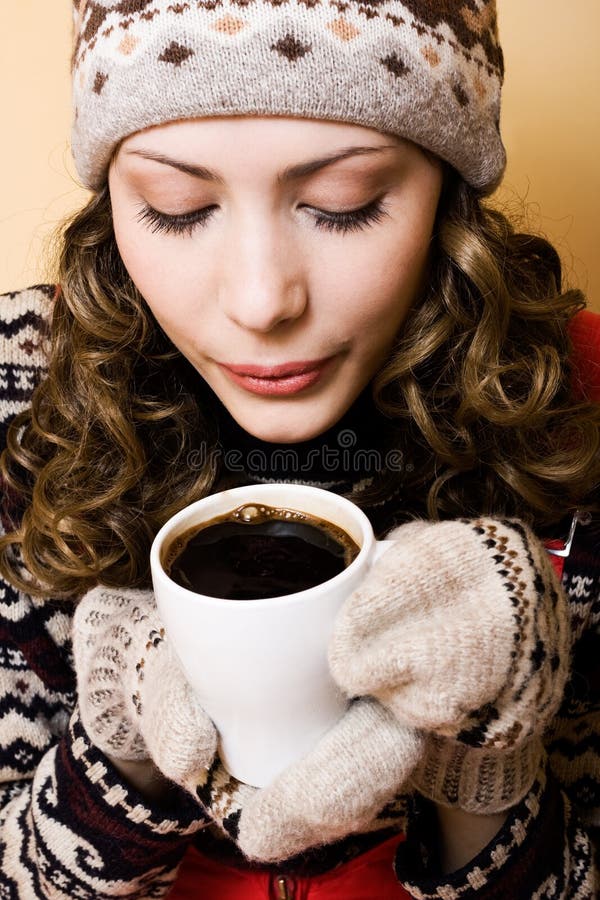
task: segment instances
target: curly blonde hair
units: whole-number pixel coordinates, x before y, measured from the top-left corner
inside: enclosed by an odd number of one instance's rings
[[[574,396],[568,321],[586,304],[580,291],[561,292],[561,269],[557,253],[545,239],[516,232],[504,215],[487,207],[461,178],[452,173],[447,177],[436,220],[427,288],[403,325],[391,355],[372,383],[374,402],[398,424],[404,448],[418,462],[410,475],[387,473],[362,502],[386,493],[400,477],[408,507],[434,519],[469,514],[513,514],[539,525],[557,521],[577,506],[581,508],[600,479],[598,407]],[[27,409],[13,420],[0,464],[8,496],[21,498],[13,530],[0,539],[0,573],[18,587],[38,596],[75,597],[99,581],[111,586],[149,585],[149,545],[160,526],[177,510],[210,492],[216,477],[215,454],[203,453],[206,463],[200,470],[187,464],[190,453],[217,441],[216,425],[198,398],[198,376],[157,324],[122,263],[114,237],[109,192],[106,186],[65,226],[59,265],[60,293],[53,312],[49,369]]]

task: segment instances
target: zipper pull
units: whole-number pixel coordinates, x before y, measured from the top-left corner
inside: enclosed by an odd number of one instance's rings
[[[279,876],[276,882],[277,892],[277,900],[293,900],[293,892],[291,887],[288,888],[288,882],[285,876]]]

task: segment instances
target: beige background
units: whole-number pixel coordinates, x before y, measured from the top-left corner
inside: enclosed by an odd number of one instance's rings
[[[501,33],[507,64],[503,117],[503,131],[510,161],[505,181],[497,200],[522,217],[531,229],[547,234],[559,248],[569,281],[587,290],[591,307],[600,311],[600,249],[597,244],[600,191],[600,0],[498,0]],[[69,154],[70,107],[68,70],[71,0],[6,0],[0,4],[0,102],[2,137],[0,144],[0,293],[54,277],[45,260],[47,235],[58,219],[84,202],[86,194],[78,185]]]

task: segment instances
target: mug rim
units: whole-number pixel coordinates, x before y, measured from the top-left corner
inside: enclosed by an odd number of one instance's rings
[[[301,601],[308,595],[316,599],[323,593],[343,584],[345,580],[354,577],[357,569],[366,563],[375,541],[373,529],[368,517],[353,501],[322,488],[294,483],[279,482],[259,485],[244,485],[210,494],[188,505],[168,519],[155,535],[150,553],[152,579],[160,579],[164,586],[188,601],[223,608],[223,602],[248,610],[256,610],[274,605],[281,606]],[[177,583],[165,572],[161,558],[161,547],[178,524],[194,517],[194,512],[206,502],[225,494],[232,497],[231,511],[241,504],[235,501],[237,497],[258,491],[268,494],[283,490],[300,495],[312,494],[327,495],[327,500],[347,507],[358,522],[362,539],[359,552],[352,562],[338,574],[319,584],[301,591],[264,598],[257,598],[246,601],[212,596],[193,591]],[[313,516],[317,513],[302,509],[298,503],[299,510]],[[218,515],[225,514],[228,510],[224,508]],[[348,530],[338,522],[334,522],[339,527]],[[186,526],[193,527],[193,521]]]

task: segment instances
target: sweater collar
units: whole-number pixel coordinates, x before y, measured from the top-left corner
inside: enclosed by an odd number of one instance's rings
[[[222,475],[236,472],[245,474],[253,481],[301,481],[337,490],[364,480],[371,480],[386,467],[386,448],[390,446],[390,420],[375,407],[369,385],[335,424],[313,439],[295,443],[279,443],[263,441],[246,432],[235,420],[215,394],[212,404],[218,428],[219,455]]]

